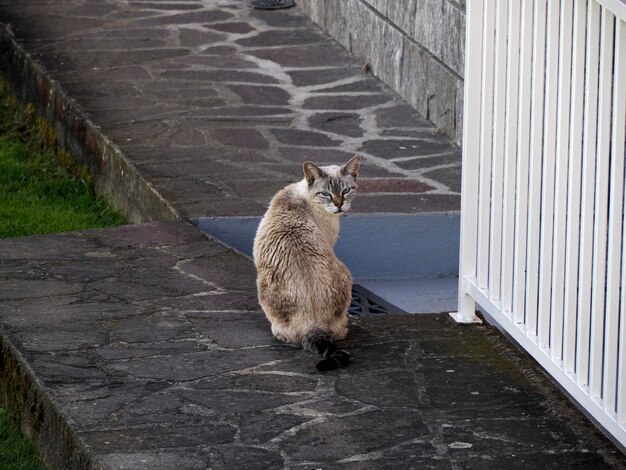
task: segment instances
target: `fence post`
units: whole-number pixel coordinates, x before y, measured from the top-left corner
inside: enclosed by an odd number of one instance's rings
[[[464,279],[468,277],[476,278],[476,258],[477,236],[479,167],[481,96],[474,91],[465,95],[464,110],[463,157],[462,165],[464,169],[462,180],[461,215],[461,234],[459,281],[458,312],[449,313],[458,323],[471,323],[482,322],[475,314],[475,302],[469,294]],[[468,0],[466,26],[465,87],[474,87],[481,88],[482,66],[483,33],[482,26],[483,20],[484,0]]]

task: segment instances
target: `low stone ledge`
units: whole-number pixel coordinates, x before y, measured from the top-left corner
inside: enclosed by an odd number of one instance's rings
[[[81,470],[92,467],[91,457],[64,417],[62,417],[49,395],[44,392],[34,372],[8,337],[0,334],[0,397],[10,413],[18,417],[23,434],[35,441],[41,457],[45,464],[50,468],[62,468],[68,470]]]
[[[69,152],[77,159],[76,163],[87,166],[94,177],[95,191],[106,199],[131,222],[138,223],[156,220],[176,220],[181,218],[175,208],[167,201],[140,175],[135,166],[113,142],[103,134],[74,100],[66,94],[58,82],[52,79],[46,70],[15,39],[6,25],[0,23],[0,54],[4,59],[1,72],[19,99],[26,103],[33,103],[39,113],[54,129],[59,147]]]

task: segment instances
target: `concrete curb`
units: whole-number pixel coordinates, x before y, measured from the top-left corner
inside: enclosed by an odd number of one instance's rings
[[[57,409],[55,404],[39,382],[36,374],[28,363],[6,335],[1,335],[0,340],[0,392],[2,401],[9,411],[18,416],[22,433],[34,440],[45,464],[52,468],[63,468],[67,470],[93,468],[92,459],[82,441],[76,434],[72,427]]]
[[[114,205],[130,222],[137,223],[159,220],[168,221],[177,220],[181,218],[175,208],[157,192],[153,186],[143,178],[135,166],[118,147],[90,119],[77,102],[66,94],[58,81],[52,79],[46,69],[33,58],[15,39],[6,25],[0,23],[0,56],[5,59],[1,69],[4,77],[20,100],[34,104],[38,112],[55,130],[57,137],[57,145],[75,155],[79,163],[88,166],[94,176],[95,191]],[[126,188],[125,192],[118,189]]]

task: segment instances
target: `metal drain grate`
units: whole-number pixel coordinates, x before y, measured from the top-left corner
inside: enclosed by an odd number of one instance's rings
[[[295,4],[293,0],[253,0],[251,3],[254,8],[268,10],[280,9],[292,7]]]
[[[401,314],[405,312],[377,296],[362,286],[355,283],[352,287],[352,298],[349,310],[349,315],[362,316],[381,316],[389,314]]]

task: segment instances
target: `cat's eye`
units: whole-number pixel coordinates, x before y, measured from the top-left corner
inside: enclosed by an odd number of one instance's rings
[[[321,192],[319,193],[322,197],[327,198],[331,198],[331,194],[328,192]]]
[[[344,195],[346,195],[352,191],[352,188],[347,188],[342,191],[343,196]]]

